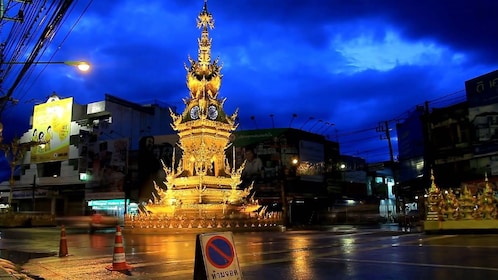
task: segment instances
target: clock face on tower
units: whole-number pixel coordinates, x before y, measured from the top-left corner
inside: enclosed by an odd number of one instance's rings
[[[210,105],[208,108],[208,115],[209,119],[214,120],[216,119],[218,115],[218,111],[216,106],[214,105]]]
[[[191,119],[195,120],[199,118],[199,113],[200,109],[199,106],[195,105],[197,106],[192,107],[190,111],[190,115]]]

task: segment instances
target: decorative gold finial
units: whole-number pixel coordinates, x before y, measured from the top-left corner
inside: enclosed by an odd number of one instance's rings
[[[187,70],[187,86],[190,91],[191,98],[195,100],[202,100],[199,106],[201,113],[208,109],[201,106],[200,105],[206,104],[207,99],[211,101],[210,103],[220,103],[216,101],[221,83],[221,70],[222,66],[218,64],[218,58],[211,62],[211,50],[212,40],[209,36],[208,29],[214,29],[214,20],[212,14],[207,11],[207,1],[205,1],[203,8],[196,20],[197,28],[201,29],[201,36],[198,40],[198,57],[197,61],[189,57],[190,66],[185,65],[185,69]]]
[[[434,172],[432,168],[431,170],[431,185],[430,192],[434,192],[439,191],[439,189],[436,184],[435,181]]]
[[[200,28],[202,27],[205,30],[207,30],[208,25],[212,30],[214,27],[214,20],[211,13],[208,12],[207,7],[207,1],[205,0],[204,3],[203,9],[199,15],[198,18],[197,23],[197,27]]]

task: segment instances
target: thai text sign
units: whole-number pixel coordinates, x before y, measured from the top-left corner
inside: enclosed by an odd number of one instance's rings
[[[222,232],[220,233],[210,233],[200,234],[197,236],[196,255],[194,274],[194,279],[209,279],[214,280],[218,279],[229,280],[238,280],[242,279],[242,276],[233,239],[233,235],[232,232]]]

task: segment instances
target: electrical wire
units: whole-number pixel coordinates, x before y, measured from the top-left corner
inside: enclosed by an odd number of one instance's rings
[[[68,17],[74,10],[72,3],[74,1],[52,1],[50,7],[38,6],[32,6],[31,11],[44,11],[44,14],[30,12],[26,13],[33,24],[39,22],[34,31],[34,24],[29,28],[24,25],[26,29],[22,30],[14,24],[10,34],[15,34],[16,38],[20,38],[17,44],[4,48],[4,56],[6,51],[10,51],[10,56],[17,60],[11,61],[19,61],[24,53],[27,57],[26,62],[18,73],[16,78],[13,82],[6,95],[9,99],[11,97],[15,88],[28,88],[15,96],[24,99],[35,82],[30,79],[34,71],[31,65],[37,61],[46,53],[56,34],[61,30],[62,26],[66,21]],[[53,59],[55,54],[61,47],[89,7],[94,0],[88,2],[80,15],[78,16],[76,21],[65,35],[53,53],[51,53],[50,61]],[[5,111],[6,102],[4,102],[0,108],[0,114]],[[39,35],[36,41],[34,36],[27,36],[24,34],[32,34],[33,32]],[[25,46],[31,46],[30,52],[24,52]],[[44,67],[42,71],[38,72],[38,78],[43,71]],[[10,70],[5,73],[11,74]],[[34,1],[40,4],[41,1]],[[27,43],[27,40],[33,40]],[[3,78],[2,82],[6,81]],[[29,80],[29,85],[26,84]]]
[[[87,4],[83,10],[79,15],[63,38],[62,40],[55,49],[55,50],[52,54],[48,60],[48,61],[52,61],[55,56],[57,53],[62,47],[62,46],[66,41],[69,36],[80,21],[91,5],[93,1],[93,0],[87,2]],[[34,79],[29,79],[30,83],[29,84],[25,84],[18,90],[20,95],[19,100],[21,100],[30,92],[31,88],[35,85],[37,80],[41,77],[43,73],[48,66],[49,65],[44,65],[42,69],[38,73]],[[69,15],[73,11],[75,6],[73,4],[73,8],[69,11]],[[64,21],[65,22],[68,18],[67,16]]]
[[[58,25],[60,21],[59,13],[64,12],[65,9],[67,9],[67,5],[71,5],[72,1],[64,1],[58,5],[54,13],[47,22],[36,42],[28,56],[25,63],[21,64],[21,68],[16,77],[12,83],[6,94],[6,98],[11,99],[14,91],[30,68],[34,60],[38,56],[46,41],[51,35],[51,33],[54,29],[54,27]],[[0,109],[0,114],[6,109],[7,102],[2,102]]]
[[[376,129],[369,127],[368,128],[360,129],[338,133],[337,138],[341,139],[340,144],[341,154],[349,154],[361,156],[365,158],[369,162],[378,161],[368,159],[389,159],[390,154],[388,145],[381,141],[379,141],[379,132],[373,133]],[[465,90],[463,89],[433,99],[427,102],[430,108],[437,106],[451,106],[466,101]],[[425,106],[425,103],[413,106],[414,109],[410,109],[403,112],[394,118],[388,121],[388,123],[395,122],[397,123],[407,118],[419,106]],[[356,143],[365,143],[369,141],[378,141],[378,146],[371,149],[358,151],[355,149],[359,146],[366,146],[364,145],[359,145]],[[391,139],[395,138],[397,134],[395,125],[391,131]],[[371,133],[371,135],[365,136],[366,133]],[[372,154],[375,150],[377,152]],[[367,146],[371,146],[371,142],[370,144]]]

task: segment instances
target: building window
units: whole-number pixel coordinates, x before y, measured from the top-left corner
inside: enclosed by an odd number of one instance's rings
[[[59,177],[61,174],[61,161],[57,161],[55,162],[48,162],[37,164],[37,169],[39,178],[40,177]]]

